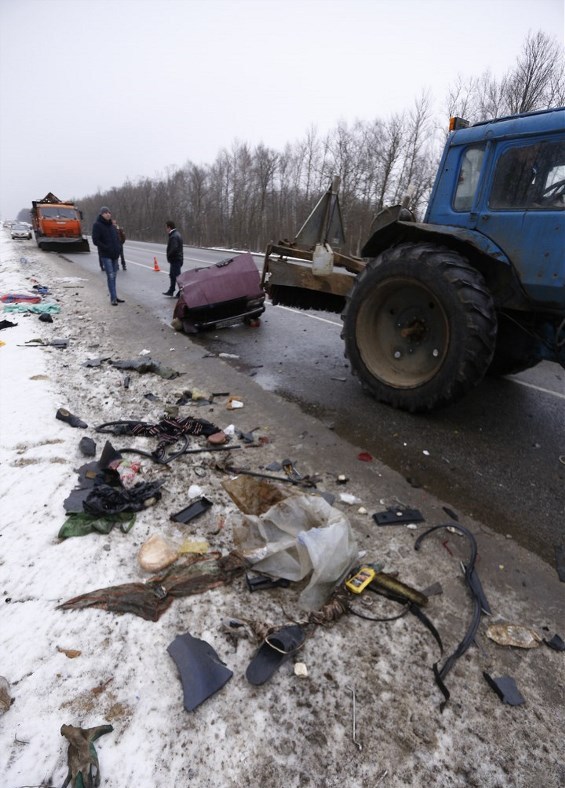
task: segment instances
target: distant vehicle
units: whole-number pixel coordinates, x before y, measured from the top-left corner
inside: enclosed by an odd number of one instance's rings
[[[50,192],[42,200],[32,201],[31,217],[37,244],[39,248],[47,251],[90,252],[90,246],[82,231],[82,212],[71,202],[63,202]]]
[[[11,229],[11,235],[12,239],[32,239],[32,233],[30,228],[27,224],[21,223],[13,223]]]
[[[189,270],[177,277],[179,296],[174,312],[173,327],[186,333],[195,333],[202,330],[228,326],[241,322],[257,325],[260,316],[264,311],[265,293],[261,286],[259,272],[251,254],[247,252],[208,267]]]

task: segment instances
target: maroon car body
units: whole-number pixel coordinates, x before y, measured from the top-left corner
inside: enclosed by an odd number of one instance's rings
[[[246,252],[207,267],[188,270],[176,278],[179,296],[174,312],[174,319],[182,324],[182,329],[187,333],[194,333],[200,330],[230,325],[241,321],[250,322],[258,319],[264,311],[265,293],[261,286],[259,272],[251,254]]]

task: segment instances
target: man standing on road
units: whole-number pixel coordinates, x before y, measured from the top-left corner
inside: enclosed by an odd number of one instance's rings
[[[176,279],[180,274],[183,263],[183,240],[181,235],[175,226],[175,223],[170,220],[166,222],[166,227],[168,234],[168,240],[166,252],[167,260],[170,266],[170,287],[163,295],[173,297],[175,293]]]
[[[116,227],[121,246],[120,254],[120,258],[123,270],[126,271],[127,267],[124,255],[124,251],[123,247],[126,240],[125,232],[121,226],[117,223],[114,218],[112,221]]]
[[[121,247],[117,229],[112,221],[110,208],[103,206],[97,219],[93,226],[92,233],[92,242],[98,249],[100,262],[103,266],[106,273],[109,292],[112,305],[117,305],[125,302],[117,297],[116,286],[116,275],[119,268],[119,262]]]

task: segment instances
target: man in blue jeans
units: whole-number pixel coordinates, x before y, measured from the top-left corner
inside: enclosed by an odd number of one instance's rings
[[[98,247],[99,259],[106,273],[109,292],[112,305],[117,305],[125,302],[117,297],[116,284],[116,275],[119,268],[119,262],[121,250],[121,245],[117,229],[112,221],[110,208],[103,206],[97,219],[93,226],[92,233],[92,241],[94,245]]]

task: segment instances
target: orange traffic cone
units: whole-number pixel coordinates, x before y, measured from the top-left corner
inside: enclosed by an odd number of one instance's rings
[[[154,257],[154,265],[153,270],[157,272],[161,271],[156,257]]]

